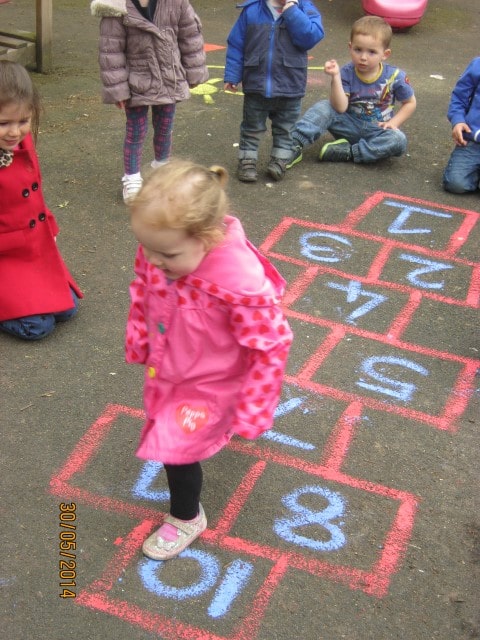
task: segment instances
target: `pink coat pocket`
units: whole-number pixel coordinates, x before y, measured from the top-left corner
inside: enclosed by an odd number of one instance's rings
[[[210,412],[206,405],[192,405],[187,403],[183,403],[176,408],[175,417],[177,423],[184,432],[188,434],[198,431],[204,427],[209,421]]]

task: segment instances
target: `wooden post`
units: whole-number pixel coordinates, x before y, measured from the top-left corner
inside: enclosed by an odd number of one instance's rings
[[[40,73],[48,73],[52,67],[52,54],[53,32],[52,0],[36,0],[36,49],[37,71]]]

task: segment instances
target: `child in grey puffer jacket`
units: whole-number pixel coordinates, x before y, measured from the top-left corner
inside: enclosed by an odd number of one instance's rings
[[[201,22],[188,0],[92,0],[91,5],[91,14],[100,18],[99,63],[103,88],[102,93],[103,101],[125,110],[126,116],[126,133],[124,143],[124,155],[123,198],[126,203],[133,198],[142,186],[140,167],[144,141],[147,131],[149,105],[152,109],[154,159],[151,164],[154,168],[168,161],[171,150],[173,125],[176,103],[189,98],[189,90],[208,79]]]

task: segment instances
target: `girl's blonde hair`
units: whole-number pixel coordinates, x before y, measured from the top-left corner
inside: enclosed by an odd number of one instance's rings
[[[142,188],[129,206],[131,217],[141,216],[143,222],[155,229],[183,229],[190,236],[202,240],[207,250],[221,242],[225,236],[223,220],[229,209],[229,202],[225,190],[228,179],[228,173],[223,167],[215,166],[207,168],[187,160],[171,159],[169,162],[155,170],[145,181]]]
[[[0,60],[0,108],[13,104],[22,105],[31,111],[31,129],[34,139],[36,139],[38,132],[40,112],[40,100],[39,95],[26,69],[18,63],[5,60]]]
[[[350,36],[350,41],[351,43],[356,35],[364,35],[371,36],[379,40],[383,44],[384,49],[388,49],[390,45],[392,37],[392,28],[383,18],[376,16],[364,16],[353,23]]]

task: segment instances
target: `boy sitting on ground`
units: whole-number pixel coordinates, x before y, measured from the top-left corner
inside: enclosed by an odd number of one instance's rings
[[[392,36],[392,30],[389,24],[381,18],[374,16],[365,16],[356,21],[352,27],[349,45],[352,61],[340,68],[335,59],[325,62],[325,73],[331,77],[330,99],[319,101],[306,111],[302,118],[296,123],[293,133],[293,151],[287,169],[301,161],[304,147],[313,143],[327,131],[336,139],[322,146],[319,156],[320,161],[371,163],[392,156],[400,156],[406,152],[407,138],[399,128],[415,111],[416,101],[413,90],[404,71],[396,67],[383,63],[391,54],[390,44]],[[394,106],[397,101],[402,104],[395,113]]]

